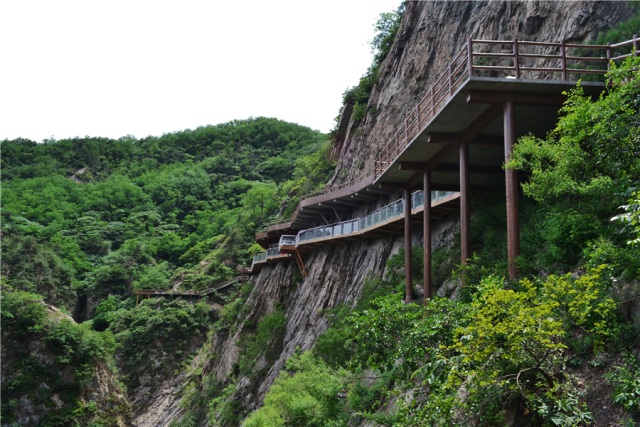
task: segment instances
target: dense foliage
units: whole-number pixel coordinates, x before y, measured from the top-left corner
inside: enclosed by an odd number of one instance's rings
[[[61,313],[47,308],[39,295],[12,290],[4,285],[2,291],[2,307],[1,311],[3,358],[3,370],[1,417],[2,425],[16,426],[17,415],[15,411],[20,404],[20,399],[28,398],[34,407],[42,406],[49,409],[38,420],[38,426],[49,427],[87,425],[100,425],[105,426],[118,425],[118,419],[129,412],[123,399],[114,395],[104,397],[111,399],[108,410],[104,402],[86,401],[95,386],[93,382],[99,368],[108,369],[111,354],[116,346],[113,335],[109,332],[98,333],[83,325],[78,325]]]
[[[249,263],[255,248],[254,233],[279,211],[281,200],[289,196],[285,207],[292,211],[299,197],[326,181],[333,165],[328,159],[323,135],[308,128],[273,119],[257,118],[140,139],[128,137],[115,140],[88,137],[39,143],[22,139],[2,142],[2,189],[3,273],[18,288],[43,295],[49,303],[72,310],[78,297],[98,300],[111,295],[126,295],[133,288],[166,289],[176,285],[201,290],[236,276],[235,265]],[[75,315],[84,318],[82,303]]]

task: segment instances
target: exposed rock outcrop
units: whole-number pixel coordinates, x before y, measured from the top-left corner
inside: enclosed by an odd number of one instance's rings
[[[60,349],[54,349],[51,341],[68,340],[66,344],[70,348],[75,345],[74,332],[62,327],[58,329],[51,326],[66,322],[77,328],[73,319],[54,307],[40,301],[32,304],[45,306],[46,312],[47,332],[31,334],[28,338],[21,337],[18,346],[11,326],[3,325],[3,344],[1,352],[1,375],[4,393],[19,394],[9,404],[15,417],[14,425],[26,426],[47,425],[63,425],[64,421],[72,419],[82,425],[96,425],[124,427],[131,425],[131,414],[126,398],[113,369],[100,357],[94,357],[93,361],[83,366],[75,366],[70,364],[67,356],[62,357]],[[34,384],[36,387],[25,389],[24,384]],[[60,337],[55,339],[51,337],[52,332]],[[9,420],[3,419],[3,425]]]

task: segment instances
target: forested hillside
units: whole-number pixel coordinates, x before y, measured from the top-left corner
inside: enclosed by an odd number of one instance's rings
[[[254,233],[280,210],[280,202],[286,195],[299,195],[326,180],[331,165],[325,155],[327,148],[324,135],[307,128],[273,119],[257,118],[140,139],[125,137],[115,140],[89,137],[39,143],[23,139],[2,142],[2,180],[3,274],[14,287],[43,295],[46,301],[74,312],[78,296],[98,300],[110,295],[127,295],[133,287],[166,289],[179,283],[181,288],[200,289],[222,282],[236,275],[236,265],[248,264],[255,248]],[[79,320],[86,317],[82,303],[75,314]],[[297,197],[290,197],[289,205],[294,207]]]
[[[173,349],[177,353],[163,358],[161,373],[171,372],[189,353],[177,349],[188,344],[194,352],[202,343],[206,331],[217,318],[217,311],[207,304],[194,306],[179,300],[166,304],[135,307],[134,288],[179,289],[203,289],[236,277],[236,266],[249,265],[254,252],[263,249],[255,244],[255,233],[278,213],[289,214],[301,196],[323,184],[332,171],[327,136],[308,128],[270,118],[254,118],[140,139],[127,136],[117,140],[90,137],[38,142],[23,139],[2,141],[2,225],[3,343],[20,376],[3,382],[3,424],[20,419],[20,410],[9,403],[26,391],[34,403],[53,394],[36,385],[43,375],[55,382],[56,370],[78,372],[92,371],[94,363],[113,366],[112,355],[117,350],[120,373],[134,392],[144,363],[154,351]],[[38,425],[65,425],[88,414],[109,424],[129,417],[125,411],[110,417],[108,407],[89,413],[81,396],[86,393],[82,383],[64,391],[64,404],[44,417]],[[63,366],[38,364],[29,351],[19,358],[10,351],[19,338],[39,339],[48,344],[38,352],[76,356],[58,356]],[[51,318],[38,302],[39,298],[73,316],[78,321],[92,319],[81,326]],[[67,343],[67,351],[57,347],[52,337]],[[101,331],[103,335],[91,335],[91,329]]]

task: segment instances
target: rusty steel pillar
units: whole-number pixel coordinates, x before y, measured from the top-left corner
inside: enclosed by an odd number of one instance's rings
[[[405,259],[406,281],[406,301],[413,301],[412,273],[411,241],[411,189],[404,189],[404,199],[405,227]]]
[[[431,171],[424,171],[423,182],[423,191],[424,195],[423,210],[423,231],[424,267],[423,273],[424,275],[424,304],[426,305],[428,300],[432,299],[432,273],[431,269],[432,265],[432,250],[431,239],[432,235],[431,224]]]
[[[509,268],[509,277],[514,280],[518,275],[515,262],[520,253],[520,243],[518,209],[518,182],[516,170],[505,170],[506,184],[506,199],[507,221],[508,254]],[[508,163],[516,141],[515,118],[515,105],[513,101],[509,101],[504,104],[504,130],[505,152],[505,164]]]
[[[469,193],[469,146],[468,142],[465,142],[460,145],[460,216],[461,248],[461,262],[464,266],[471,256],[470,237],[470,216]]]

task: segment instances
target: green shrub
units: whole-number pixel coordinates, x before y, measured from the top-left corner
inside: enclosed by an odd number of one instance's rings
[[[303,353],[298,352],[287,361],[286,371],[282,371],[271,388],[266,394],[262,408],[251,414],[242,424],[247,427],[260,427],[283,426],[287,425],[327,427],[332,426],[346,426],[346,414],[344,410],[345,403],[341,395],[345,387],[345,373],[341,371],[332,371],[321,361],[314,358],[309,352]]]
[[[240,373],[251,376],[256,375],[252,370],[256,362],[261,354],[266,360],[268,369],[279,355],[282,349],[282,345],[286,329],[286,316],[283,310],[277,310],[271,314],[262,318],[258,324],[256,333],[242,338],[239,344],[243,349],[242,355],[239,361],[239,365]]]
[[[16,417],[14,410],[18,398],[27,397],[33,405],[45,405],[48,410],[39,421],[39,426],[61,426],[74,425],[84,417],[96,415],[95,406],[83,406],[80,399],[90,392],[91,383],[98,363],[110,364],[115,345],[113,335],[109,332],[95,332],[64,317],[61,313],[48,311],[40,296],[20,291],[16,292],[2,288],[2,343],[6,350],[11,351],[10,364],[10,374],[2,380],[2,393],[1,416],[3,424],[11,425]],[[51,398],[55,394],[64,403],[59,407],[51,407]],[[53,360],[45,356],[51,353]],[[68,376],[63,380],[63,371]],[[33,342],[39,342],[34,347]]]
[[[625,354],[625,363],[621,366],[616,366],[613,371],[609,372],[606,376],[609,382],[613,387],[613,391],[612,396],[615,402],[622,404],[626,409],[630,411],[635,415],[640,415],[640,363],[636,358],[629,354]]]

